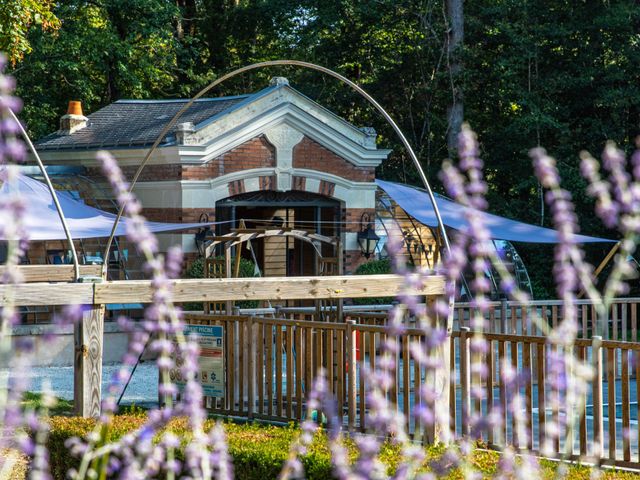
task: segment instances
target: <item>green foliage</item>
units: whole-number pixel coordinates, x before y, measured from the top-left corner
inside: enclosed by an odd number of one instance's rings
[[[293,425],[282,427],[254,424],[241,424],[225,423],[229,452],[234,466],[235,478],[253,480],[277,478],[288,456],[290,447],[300,434],[299,428]],[[64,479],[67,469],[77,467],[79,460],[72,458],[64,443],[69,437],[85,437],[95,425],[95,419],[56,417],[50,419],[51,429],[47,444],[50,452],[50,465],[54,479]],[[314,437],[312,444],[301,458],[307,478],[322,480],[333,478],[328,438],[321,430]],[[481,448],[473,450],[468,460],[476,470],[487,476],[495,475],[500,453]],[[107,435],[106,441],[114,441],[141,426],[146,419],[141,416],[115,416]],[[392,475],[402,459],[400,447],[386,442],[380,450],[380,459],[387,467],[388,474]],[[192,435],[187,419],[179,418],[171,421],[167,428],[183,440],[183,444]],[[445,452],[444,445],[425,446],[424,471],[429,463],[442,457]],[[587,467],[570,466],[565,478],[572,480],[588,478],[591,472]],[[555,478],[558,463],[542,460],[543,479]],[[636,478],[634,474],[609,470],[602,473],[602,479],[627,479]],[[344,443],[351,463],[357,459],[358,451],[354,443],[347,437]],[[460,469],[454,469],[444,478],[455,479],[464,478]],[[176,453],[178,459],[183,460],[183,452],[180,448]],[[214,421],[208,421],[204,428],[211,429]],[[159,439],[163,432],[155,434]]]
[[[147,409],[143,407],[139,406],[134,403],[124,406],[119,409],[119,413],[122,415],[135,416],[146,416]]]
[[[44,408],[43,395],[42,393],[28,392],[23,392],[21,405],[24,409],[39,412]],[[74,411],[73,401],[59,398],[54,398],[53,406],[48,407],[49,413],[52,415],[72,415]]]
[[[200,256],[190,264],[186,271],[187,278],[204,278],[204,259]],[[242,258],[240,259],[239,276],[241,278],[251,278],[255,276],[254,263],[248,259]],[[245,301],[239,301],[235,304],[240,308],[256,308],[258,305],[258,301],[250,300]],[[203,306],[202,303],[187,303],[183,305],[185,310],[202,310]],[[231,258],[231,262],[232,268],[235,264],[235,258]],[[221,256],[222,257],[216,257],[217,260],[222,260],[225,258]]]
[[[354,273],[357,275],[367,275],[388,274],[392,273],[390,259],[386,258],[386,259],[375,260],[369,261],[359,266]],[[384,305],[391,304],[395,299],[395,297],[375,297],[373,298],[357,298],[353,299],[353,303],[357,305]]]
[[[103,0],[95,3],[70,0],[53,4],[53,15],[61,21],[59,30],[32,28],[29,13],[18,19],[17,50],[26,51],[20,37],[34,50],[17,63],[14,71],[25,106],[23,116],[31,133],[38,137],[55,130],[69,99],[81,99],[89,113],[119,98],[165,98],[189,96],[230,69],[253,62],[281,58],[304,59],[332,68],[363,86],[391,114],[411,144],[438,191],[437,172],[446,155],[447,113],[454,84],[463,89],[465,118],[479,134],[489,187],[489,203],[492,212],[532,223],[550,226],[550,213],[541,205],[541,193],[526,152],[540,144],[556,157],[566,186],[573,194],[582,231],[589,234],[611,236],[593,214],[593,204],[579,175],[578,152],[584,148],[597,155],[608,138],[617,141],[628,151],[639,132],[640,100],[640,41],[640,10],[633,0],[581,3],[552,0],[489,0],[465,5],[465,35],[462,73],[452,78],[447,70],[445,1],[331,0],[320,2],[308,0],[179,0]],[[415,183],[418,177],[392,130],[363,100],[344,86],[317,73],[296,69],[281,68],[256,71],[226,83],[212,95],[256,92],[273,75],[288,75],[293,86],[356,125],[375,126],[381,146],[393,148],[392,156],[378,168],[377,177]],[[518,246],[539,297],[554,297],[546,247]],[[49,3],[30,0],[9,0],[10,7],[0,11],[0,47],[8,48],[18,13]],[[586,253],[596,263],[606,252],[598,245]]]
[[[36,25],[40,27],[42,31],[54,32],[60,25],[60,20],[52,13],[53,0],[3,0],[0,10],[0,51],[6,54],[10,63],[15,65],[19,61],[23,59],[24,55],[33,51],[28,36],[30,29]]]
[[[391,262],[389,258],[384,259],[376,260],[369,261],[359,266],[354,273],[357,275],[367,275],[384,274],[388,274],[392,273],[391,266]]]

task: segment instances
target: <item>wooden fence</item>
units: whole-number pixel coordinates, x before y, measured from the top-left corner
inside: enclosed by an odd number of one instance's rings
[[[73,273],[69,265],[49,265],[45,267],[22,266],[18,267],[29,281],[36,282],[11,285],[0,285],[0,306],[12,303],[15,307],[81,305],[89,306],[74,331],[75,350],[74,361],[74,400],[76,413],[89,417],[99,416],[101,399],[104,305],[112,303],[151,303],[154,290],[151,281],[104,281],[92,275],[93,270],[88,267],[81,270],[83,277],[79,282],[65,282]],[[406,288],[403,276],[393,275],[377,275],[373,276],[348,276],[300,277],[180,279],[170,281],[174,302],[220,302],[242,300],[316,300],[378,297],[382,295],[395,295]],[[432,297],[444,295],[444,276],[434,275],[427,279],[420,289],[408,293]],[[50,279],[60,280],[60,283],[50,283]]]
[[[214,413],[275,421],[300,421],[306,417],[306,399],[319,368],[324,368],[327,376],[329,393],[337,400],[339,414],[350,431],[365,431],[367,424],[366,413],[369,409],[367,394],[372,387],[370,377],[365,373],[369,369],[374,370],[380,361],[381,345],[389,339],[386,327],[375,325],[357,324],[352,320],[345,323],[322,322],[256,317],[194,314],[185,316],[185,321],[190,324],[222,325],[225,333],[225,398],[207,398],[208,408]],[[421,403],[420,388],[427,380],[427,369],[410,358],[409,347],[411,342],[424,340],[422,329],[409,329],[397,339],[398,349],[392,384],[385,393],[387,399],[396,411],[411,412],[414,406]],[[432,430],[421,424],[412,415],[407,415],[405,428],[412,433],[422,435],[428,440],[434,435]]]
[[[544,331],[532,320],[535,316],[550,327],[556,327],[563,319],[564,313],[561,300],[547,300],[533,301],[525,305],[518,302],[505,300],[500,302],[489,302],[488,311],[484,314],[485,324],[485,331],[489,333],[542,336]],[[604,339],[624,341],[639,341],[638,315],[640,298],[619,298],[613,300],[607,312],[607,318],[599,323],[603,331],[599,332]],[[359,323],[372,323],[383,324],[392,305],[355,306],[344,307],[344,317],[354,319]],[[594,324],[597,320],[596,305],[589,300],[579,300],[575,303],[579,328],[578,336],[583,339],[590,339],[594,334]],[[469,302],[455,302],[452,329],[459,332],[461,327],[471,327],[471,318],[476,312]],[[315,320],[315,310],[311,308],[285,308],[276,309],[278,314],[291,318]],[[244,314],[249,314],[250,310],[243,310]]]
[[[543,300],[531,302],[525,305],[512,301],[490,302],[488,312],[484,315],[486,331],[493,333],[525,335],[542,335],[544,331],[532,320],[535,315],[544,323],[555,328],[563,319],[563,302],[559,300]],[[604,319],[599,322],[600,334],[604,339],[627,341],[638,341],[638,306],[640,298],[619,298],[613,299]],[[579,329],[578,334],[580,338],[589,339],[595,334],[595,327],[598,320],[596,304],[589,300],[577,300],[575,304]],[[461,327],[471,327],[470,319],[476,313],[469,303],[456,302],[454,314],[454,329],[459,331]]]
[[[451,425],[457,435],[469,434],[469,417],[475,413],[487,418],[493,414],[501,417],[500,427],[484,431],[482,437],[489,445],[499,446],[507,444],[539,452],[544,444],[554,456],[571,458],[590,457],[598,462],[640,468],[640,430],[638,402],[640,386],[637,381],[640,370],[640,344],[633,342],[608,341],[595,338],[591,340],[578,339],[572,347],[552,346],[542,337],[500,334],[485,334],[489,347],[481,362],[487,367],[487,376],[482,382],[471,368],[472,356],[469,346],[473,333],[463,326],[462,331],[453,333],[451,355],[456,367],[450,386],[452,392],[450,405]],[[586,389],[579,393],[574,411],[559,411],[554,401],[557,391],[550,389],[554,382],[549,378],[551,353],[572,353],[578,359],[594,366],[595,379],[583,379]],[[517,384],[505,383],[502,373],[508,364],[518,375]],[[472,398],[471,390],[478,387],[484,392],[481,399]],[[513,400],[517,393],[522,402],[522,409],[513,409]],[[560,423],[560,436],[548,435]],[[569,418],[575,421],[575,429],[564,426]],[[580,376],[580,370],[576,367],[571,374]],[[518,428],[518,422],[523,422],[524,430]]]
[[[473,333],[463,326],[462,331],[453,333],[449,352],[452,371],[449,393],[450,429],[459,437],[471,434],[469,420],[474,413],[484,418],[500,418],[499,427],[483,430],[480,437],[492,447],[498,448],[508,444],[545,455],[575,459],[588,457],[596,462],[635,468],[640,468],[638,409],[639,386],[636,380],[640,365],[640,343],[579,339],[572,348],[576,357],[596,366],[596,377],[585,381],[586,388],[573,411],[567,412],[553,403],[555,393],[550,389],[550,353],[563,353],[563,347],[551,346],[543,337],[502,334],[484,334],[490,346],[482,361],[487,367],[487,376],[483,381],[471,370],[472,354],[469,346]],[[322,366],[327,373],[329,391],[336,398],[343,425],[351,431],[363,431],[367,428],[368,392],[372,386],[366,372],[380,363],[381,344],[388,339],[386,327],[374,324],[338,323],[242,316],[188,315],[188,323],[223,325],[225,333],[226,398],[208,400],[208,407],[214,413],[275,421],[300,421],[306,417],[306,396],[318,369]],[[420,387],[429,381],[427,369],[411,358],[410,343],[425,341],[421,329],[409,328],[395,340],[398,346],[392,384],[384,394],[393,408],[405,414],[405,428],[418,439],[429,441],[433,431],[424,428],[414,416],[415,406],[421,404]],[[505,383],[502,374],[507,363],[519,374],[517,384]],[[561,425],[558,437],[550,437],[551,425]],[[562,426],[569,417],[575,419],[575,430]],[[517,392],[521,401],[520,407],[512,408]],[[472,391],[482,390],[482,398],[472,398]],[[539,452],[549,437],[548,448]]]

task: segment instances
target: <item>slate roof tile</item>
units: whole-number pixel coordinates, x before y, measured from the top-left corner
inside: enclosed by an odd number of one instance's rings
[[[87,127],[77,131],[70,135],[57,131],[42,138],[36,142],[38,150],[113,148],[122,147],[142,147],[152,145],[163,128],[189,100],[119,100],[89,115]],[[239,95],[241,96],[199,99],[179,118],[178,123],[191,122],[196,125],[233,107],[251,95]],[[170,130],[169,137],[174,135]]]

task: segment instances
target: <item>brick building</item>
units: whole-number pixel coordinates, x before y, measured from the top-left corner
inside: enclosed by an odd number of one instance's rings
[[[293,89],[285,78],[274,78],[268,87],[254,94],[231,97],[200,99],[184,114],[150,159],[135,188],[147,219],[166,222],[194,222],[205,216],[218,223],[215,233],[224,234],[244,220],[247,226],[287,226],[341,238],[345,272],[352,272],[364,259],[356,242],[363,212],[374,216],[376,200],[375,169],[388,155],[390,150],[377,149],[375,131],[369,128],[357,128]],[[131,177],[164,126],[187,100],[121,100],[85,117],[78,111],[71,111],[61,119],[61,129],[37,141],[36,147],[46,165],[73,167],[85,178],[100,184],[103,178],[95,158],[97,150],[108,150],[116,157],[127,177]],[[315,273],[312,249],[302,241],[289,239],[277,249],[264,240],[253,252],[264,274],[306,275]],[[193,233],[159,235],[162,246],[180,243],[188,257],[195,258],[197,251]],[[280,255],[283,268],[270,267],[269,255]]]

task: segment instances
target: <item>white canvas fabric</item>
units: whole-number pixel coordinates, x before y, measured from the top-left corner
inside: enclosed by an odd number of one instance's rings
[[[479,212],[485,226],[489,229],[492,239],[497,240],[506,240],[516,242],[539,243],[559,243],[559,233],[555,230],[537,226],[505,218],[485,212]],[[427,193],[416,188],[391,182],[376,180],[376,184],[386,192],[403,210],[423,224],[432,227],[437,227],[438,223],[429,197]],[[437,195],[436,202],[444,224],[448,227],[458,230],[463,230],[467,224],[464,212],[469,208]],[[575,235],[576,243],[594,243],[599,242],[616,243],[616,240],[580,235]]]
[[[50,192],[47,186],[43,183],[24,175],[20,174],[15,182],[5,182],[0,188],[0,198],[7,198],[12,195],[18,194],[24,201],[26,205],[26,211],[22,219],[30,240],[34,241],[66,239],[62,225]],[[98,238],[110,236],[116,215],[89,206],[73,198],[66,192],[57,190],[57,196],[69,226],[71,234],[74,239]],[[147,227],[153,232],[158,233],[199,228],[214,223],[172,223],[146,222]],[[125,235],[128,219],[123,217],[119,223],[116,232],[117,236]]]

